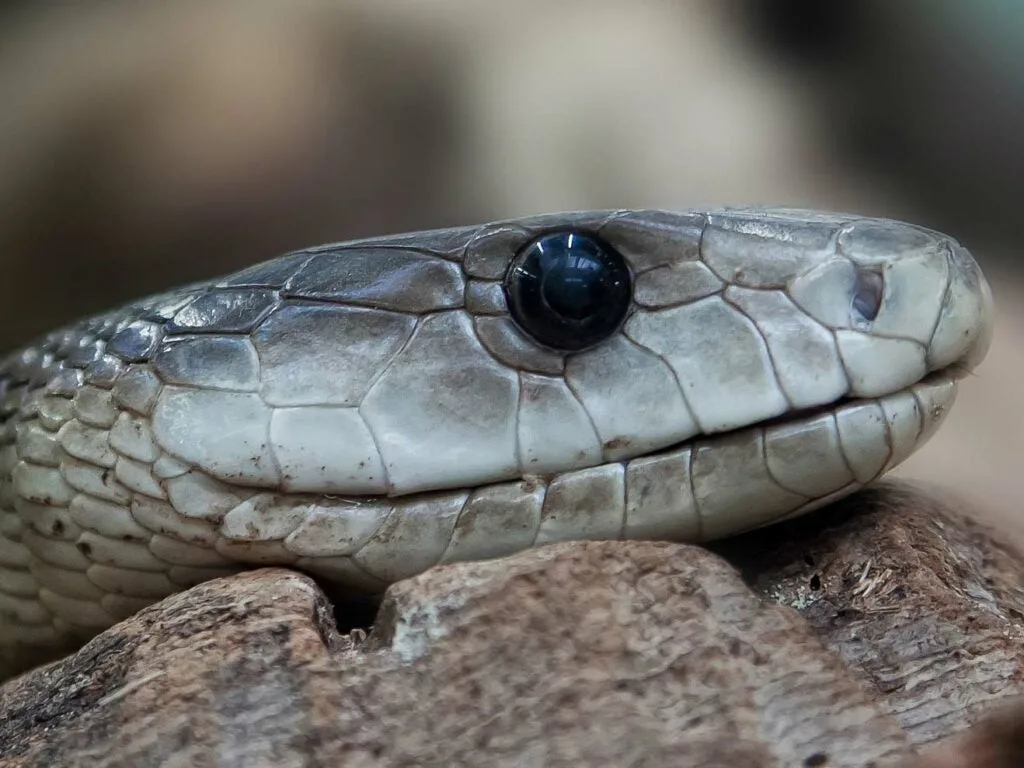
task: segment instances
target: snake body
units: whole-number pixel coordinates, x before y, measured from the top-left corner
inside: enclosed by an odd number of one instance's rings
[[[867,485],[903,460],[932,434],[954,400],[958,378],[983,358],[991,330],[991,298],[985,280],[966,249],[941,233],[887,220],[801,211],[732,209],[711,212],[609,211],[562,214],[308,248],[213,281],[148,298],[51,334],[0,362],[0,676],[60,654],[171,592],[244,568],[270,564],[298,568],[356,593],[373,593],[440,563],[496,557],[557,540],[639,538],[698,542],[734,534],[812,510]],[[600,342],[569,352],[542,344],[522,329],[508,307],[509,266],[526,243],[553,230],[592,234],[620,254],[629,270],[628,306],[621,322]]]

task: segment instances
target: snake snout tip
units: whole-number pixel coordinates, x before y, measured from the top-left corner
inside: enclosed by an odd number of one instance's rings
[[[979,304],[977,323],[973,339],[962,359],[962,365],[968,372],[973,372],[985,359],[992,344],[995,328],[996,312],[994,299],[991,285],[985,276],[979,265],[966,250],[961,248],[963,252],[971,261]]]

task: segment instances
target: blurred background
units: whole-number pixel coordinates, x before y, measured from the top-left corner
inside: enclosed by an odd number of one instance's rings
[[[321,242],[566,209],[645,206],[681,208],[723,204],[796,205],[909,219],[955,235],[977,255],[994,286],[999,318],[990,358],[964,386],[947,426],[902,472],[941,485],[1020,533],[1017,475],[1024,442],[1022,262],[1017,253],[1024,227],[1024,5],[1010,0],[829,0],[504,0],[205,0],[147,4],[116,0],[72,4],[11,1],[0,6],[0,351],[65,321],[141,294],[228,271],[294,248]]]

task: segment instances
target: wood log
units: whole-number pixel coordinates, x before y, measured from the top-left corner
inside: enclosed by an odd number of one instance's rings
[[[208,583],[165,600],[97,637],[74,655],[0,686],[0,766],[58,765],[345,766],[853,766],[937,768],[983,764],[952,759],[1013,755],[1017,710],[1000,710],[1022,692],[1022,554],[1002,537],[931,495],[904,484],[886,483],[805,518],[707,548],[657,542],[584,542],[557,544],[499,560],[440,567],[390,588],[369,630],[338,631],[351,607],[331,600],[310,578],[282,569],[264,569]],[[990,710],[994,717],[966,734],[960,733]],[[935,747],[947,735],[954,747]]]

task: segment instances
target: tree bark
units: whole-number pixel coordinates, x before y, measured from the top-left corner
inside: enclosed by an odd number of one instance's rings
[[[106,632],[71,657],[8,682],[0,690],[0,765],[480,766],[902,766],[941,737],[962,731],[991,708],[1022,693],[1022,555],[994,533],[920,490],[891,482],[802,519],[707,548],[654,542],[586,542],[559,544],[494,561],[440,567],[390,588],[369,631],[338,632],[349,606],[331,601],[308,577],[281,569],[266,569],[208,583],[169,598]],[[997,753],[1014,728],[987,725],[970,733]],[[913,763],[947,768],[956,755],[947,749]]]

